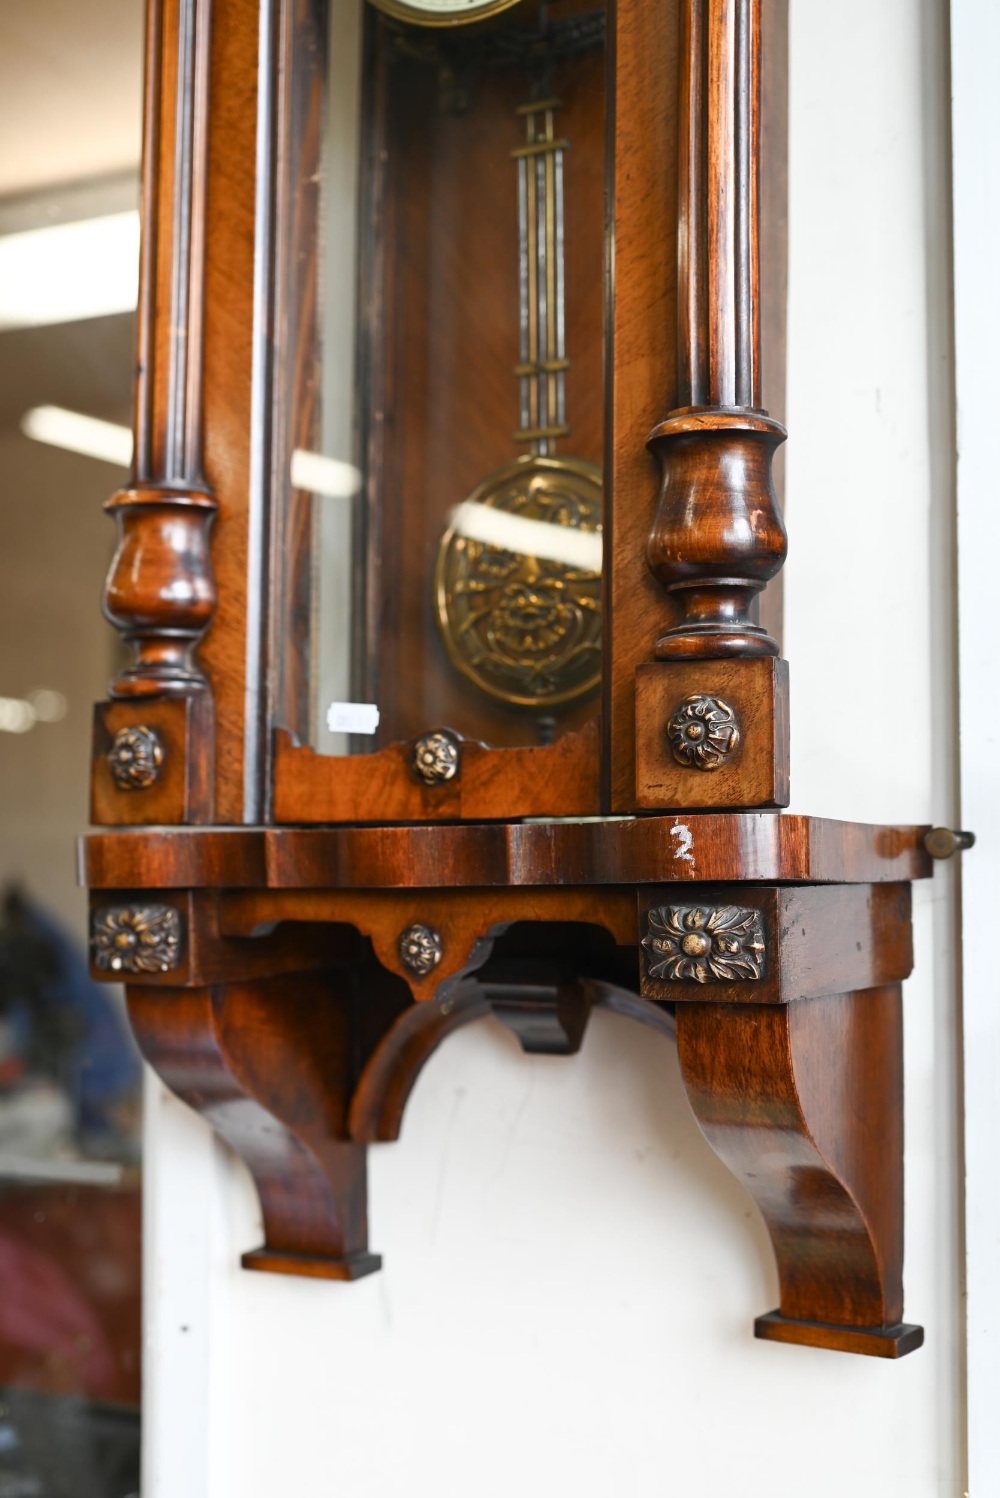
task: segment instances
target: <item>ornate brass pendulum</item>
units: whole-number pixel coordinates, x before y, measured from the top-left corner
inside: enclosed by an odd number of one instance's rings
[[[555,137],[556,98],[521,106],[527,138],[513,153],[518,173],[520,320],[520,428],[514,439],[530,446],[527,454],[486,477],[455,511],[440,544],[435,577],[436,612],[445,645],[453,665],[485,693],[509,705],[539,710],[548,724],[552,709],[575,702],[598,688],[601,670],[601,570],[602,480],[598,468],[578,458],[554,456],[556,441],[571,434],[566,415],[563,159],[567,141]]]

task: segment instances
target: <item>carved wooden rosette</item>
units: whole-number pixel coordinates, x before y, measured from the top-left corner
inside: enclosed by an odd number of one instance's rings
[[[778,656],[778,645],[751,616],[755,597],[784,564],[786,540],[771,474],[773,453],[787,433],[760,408],[759,231],[760,0],[683,0],[680,85],[678,264],[679,407],[654,429],[648,443],[660,461],[663,478],[658,508],[647,546],[650,569],[677,606],[681,618],[655,642],[654,657],[664,663],[703,663],[683,678],[688,690],[715,697],[741,676],[732,663]],[[655,773],[666,721],[686,694],[667,687],[656,693],[640,688],[637,706],[637,792],[639,806],[787,805],[786,772],[761,778],[768,761],[745,734],[742,755],[732,755],[706,802],[699,783],[700,759],[669,784]],[[785,681],[780,671],[765,678],[757,672],[750,694],[771,701],[770,717],[783,725]],[[779,742],[770,762],[787,767],[787,747]]]
[[[192,735],[184,734],[187,755],[204,752],[212,740],[208,682],[193,653],[214,616],[217,600],[209,543],[217,505],[203,474],[202,385],[204,305],[204,263],[211,0],[150,0],[148,14],[137,382],[134,419],[135,440],[132,481],[106,503],[118,529],[118,543],[105,586],[104,612],[131,650],[132,659],[109,687],[112,700],[136,702],[141,723],[141,702],[159,698],[199,699]],[[179,805],[171,820],[182,820],[191,807]],[[105,771],[95,762],[95,778]]]

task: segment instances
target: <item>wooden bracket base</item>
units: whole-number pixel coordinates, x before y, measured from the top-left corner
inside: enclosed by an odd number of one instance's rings
[[[570,1056],[580,1049],[593,1007],[603,1006],[676,1036],[681,1073],[693,1111],[709,1144],[756,1201],[771,1235],[780,1281],[780,1308],[756,1321],[757,1337],[895,1358],[920,1346],[921,1330],[902,1322],[902,984],[912,965],[909,880],[929,870],[921,829],[861,829],[789,817],[688,816],[603,824],[317,831],[134,831],[98,834],[90,842],[94,975],[126,980],[130,1016],[143,1052],[170,1088],[199,1112],[248,1165],[261,1198],[265,1242],[242,1257],[246,1269],[350,1282],[381,1267],[367,1243],[366,1145],[398,1138],[408,1096],[428,1059],[454,1029],[492,1013],[530,1053]],[[466,872],[466,856],[494,882],[477,884]]]

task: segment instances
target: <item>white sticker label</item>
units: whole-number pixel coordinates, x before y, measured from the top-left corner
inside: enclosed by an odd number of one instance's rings
[[[379,708],[373,704],[342,702],[332,702],[328,708],[326,721],[328,729],[332,732],[372,735],[376,732],[380,719]]]

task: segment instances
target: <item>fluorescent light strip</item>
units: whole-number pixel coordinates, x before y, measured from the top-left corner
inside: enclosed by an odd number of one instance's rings
[[[130,428],[55,406],[41,406],[29,410],[21,420],[21,431],[31,439],[127,468],[132,460],[133,440]],[[354,465],[298,448],[293,452],[291,462],[292,487],[327,497],[352,498],[361,488],[361,473]]]
[[[361,473],[353,464],[297,448],[292,454],[290,474],[292,488],[328,497],[351,498],[360,491],[362,479]]]
[[[601,574],[603,562],[602,532],[572,528],[525,517],[472,501],[464,501],[451,512],[450,523],[458,535],[507,551],[559,563],[579,571]]]
[[[55,406],[41,406],[29,410],[21,420],[22,433],[31,439],[126,468],[131,464],[133,440],[130,428]]]
[[[134,311],[137,302],[139,254],[139,213],[130,211],[7,235],[0,238],[0,330],[57,324]]]
[[[600,574],[603,563],[603,544],[601,531],[585,531],[521,516],[467,500],[453,509],[449,520],[457,534],[503,550],[555,562],[585,573]],[[20,428],[29,438],[123,467],[130,466],[132,454],[132,435],[129,428],[54,406],[40,406],[25,413]],[[294,488],[327,497],[351,498],[360,490],[361,474],[355,465],[297,448],[292,455],[290,477]]]

